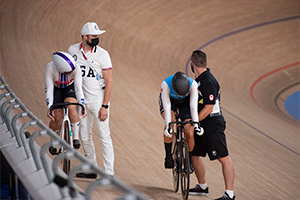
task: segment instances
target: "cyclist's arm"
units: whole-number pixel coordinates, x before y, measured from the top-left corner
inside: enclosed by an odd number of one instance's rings
[[[80,66],[76,66],[76,67],[73,73],[74,75],[74,87],[76,95],[76,97],[79,103],[83,104],[84,106],[85,102],[85,101],[82,89],[82,78],[81,73]]]
[[[190,90],[190,109],[192,120],[193,121],[199,122],[198,121],[198,90],[197,83],[194,81],[193,80]]]
[[[166,82],[164,80],[161,85],[161,96],[162,102],[164,109],[164,116],[166,127],[167,129],[168,127],[168,125],[171,121],[171,103],[169,93],[170,95],[170,90]]]
[[[48,63],[45,68],[44,73],[45,90],[46,94],[46,101],[48,109],[50,108],[53,103],[54,93],[54,88],[53,73],[53,69],[51,65],[51,63]]]

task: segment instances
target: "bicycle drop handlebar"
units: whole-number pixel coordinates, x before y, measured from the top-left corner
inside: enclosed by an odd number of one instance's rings
[[[83,104],[77,103],[64,102],[62,103],[57,103],[53,104],[50,108],[50,115],[52,115],[52,111],[55,109],[58,109],[66,107],[70,105],[76,105],[81,107],[82,109],[82,114],[86,113],[85,112],[85,108]]]
[[[183,125],[183,126],[187,124],[193,124],[191,125],[196,124],[198,124],[199,128],[200,126],[200,122],[198,122],[190,120],[191,121],[176,121],[170,122],[168,127],[170,128],[172,123],[173,124]]]

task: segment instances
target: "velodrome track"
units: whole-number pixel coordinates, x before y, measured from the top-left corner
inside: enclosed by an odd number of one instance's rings
[[[235,193],[238,199],[300,199],[300,147],[299,122],[287,114],[283,105],[285,98],[299,90],[300,70],[300,2],[296,0],[252,1],[157,1],[135,0],[121,1],[41,0],[2,0],[0,18],[1,44],[0,71],[11,88],[26,106],[30,110],[47,125],[49,120],[46,116],[46,109],[44,89],[44,67],[51,59],[51,54],[57,50],[67,51],[69,46],[81,40],[80,31],[83,24],[88,21],[94,21],[107,32],[100,36],[100,45],[109,51],[113,64],[113,91],[111,99],[111,114],[110,123],[115,153],[115,177],[152,199],[181,199],[181,195],[173,192],[171,171],[163,169],[164,151],[162,139],[162,131],[164,123],[159,113],[158,102],[161,81],[174,72],[187,70],[188,74],[192,77],[190,69],[185,67],[193,50],[200,48],[207,53],[209,66],[221,85],[221,103],[227,124],[226,134],[231,157],[236,170]],[[219,161],[211,162],[205,157],[208,184],[211,192],[210,197],[200,197],[190,196],[190,199],[211,199],[219,197],[224,190],[224,185]],[[113,199],[116,195],[116,191],[110,188],[107,193],[99,189],[93,193],[94,199]],[[97,147],[98,165],[102,166],[101,150],[98,136],[94,133]],[[93,180],[85,179],[75,179],[78,185],[84,188]],[[191,187],[196,184],[196,177],[191,175]],[[40,139],[39,144],[46,142]]]

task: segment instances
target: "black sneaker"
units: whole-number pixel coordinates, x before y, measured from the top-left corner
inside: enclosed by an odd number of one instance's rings
[[[85,178],[96,179],[97,178],[97,174],[95,173],[84,173],[80,172],[82,173],[78,173],[77,172],[76,177],[81,178]]]
[[[73,142],[73,146],[75,149],[79,149],[80,147],[80,141],[78,139],[74,139]]]
[[[207,189],[202,189],[199,184],[195,184],[197,185],[193,188],[191,189],[189,189],[189,194],[193,195],[204,196],[209,196],[209,194],[208,187],[205,188]]]
[[[174,159],[173,161],[172,157],[166,157],[165,159],[165,163],[164,164],[166,169],[170,169],[174,168]]]
[[[223,196],[217,199],[214,200],[235,200],[235,196],[232,197],[234,198],[230,198],[228,194],[225,192],[224,192]]]
[[[57,149],[54,147],[50,147],[49,150],[50,154],[55,155],[59,154],[57,153]]]

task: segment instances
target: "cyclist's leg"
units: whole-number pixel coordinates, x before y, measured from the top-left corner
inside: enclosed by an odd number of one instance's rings
[[[49,124],[49,128],[51,128],[54,132],[59,131],[61,125],[61,121],[63,118],[63,113],[62,109],[56,109],[52,111],[55,121],[53,121],[51,120]],[[56,87],[54,87],[54,91],[53,104],[58,103],[62,103],[64,98],[63,95],[64,90]]]
[[[172,147],[174,138],[174,134],[173,133],[172,138],[170,138],[163,134],[163,137],[165,149],[165,168],[173,168],[174,166],[174,162],[172,156]],[[175,121],[175,115],[174,111],[171,111],[171,121]],[[162,112],[161,116],[164,118],[164,112]],[[174,125],[172,125],[173,132],[174,131]],[[163,131],[163,133],[166,128],[165,126]]]
[[[190,153],[194,148],[195,144],[194,136],[194,132],[193,125],[189,124],[186,124],[184,127],[185,137],[188,145],[188,149]],[[179,106],[179,114],[181,119],[186,121],[190,121],[191,119],[190,106],[189,102],[189,98],[186,98],[184,102],[182,102]]]
[[[51,129],[58,135],[60,131],[61,124],[63,113],[61,109],[56,109],[51,112],[53,112],[55,121],[52,121],[52,119],[49,123],[49,128]],[[57,149],[54,147],[49,147],[49,151],[52,155],[56,155],[57,153]],[[51,140],[52,142],[52,137]]]
[[[188,149],[190,153],[194,148],[195,144],[194,135],[194,130],[192,125],[190,124],[186,124],[184,127],[185,137],[188,144]],[[192,119],[186,119],[188,121]]]
[[[76,105],[69,105],[68,108],[69,118],[72,125],[73,125],[77,125],[73,128],[73,126],[71,128],[74,135],[74,139],[79,139],[79,115],[76,108]],[[76,99],[73,97],[68,97],[66,98],[65,98],[64,102],[77,103],[77,99]]]
[[[172,145],[174,137],[174,133],[172,136],[172,138],[170,138],[168,137],[163,134],[163,136],[165,151],[165,164],[164,162],[165,168],[173,168],[174,166],[174,161],[172,157]],[[159,100],[160,112],[163,119],[164,119],[164,114],[165,112],[161,98],[161,93],[159,96]],[[172,110],[176,110],[176,108],[173,102],[171,100],[171,121],[175,121],[175,112]],[[163,133],[167,127],[165,126],[164,125]],[[172,129],[174,130],[174,125],[172,125]]]
[[[61,121],[63,117],[63,113],[61,109],[56,109],[52,111],[52,112],[54,116],[55,121],[52,121],[52,119],[49,123],[49,128],[51,129],[55,132],[59,130],[61,125]]]
[[[60,129],[61,125],[61,122],[63,118],[63,113],[62,109],[56,109],[52,111],[55,121],[52,121],[52,119],[49,123],[49,128],[53,130],[56,134],[59,134]],[[53,104],[58,103],[64,102],[63,101],[63,90],[59,88],[55,87],[54,88],[54,93]],[[49,151],[52,155],[55,155],[57,153],[57,149],[55,147],[51,147],[50,146]],[[52,141],[52,138],[51,139]]]

